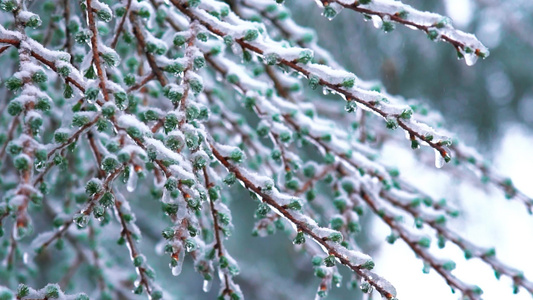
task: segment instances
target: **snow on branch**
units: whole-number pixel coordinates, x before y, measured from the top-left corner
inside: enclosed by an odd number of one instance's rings
[[[326,0],[315,1],[325,9],[323,15],[329,18],[333,18],[342,8],[347,8],[363,14],[366,19],[370,19],[376,28],[380,28],[386,32],[393,31],[395,23],[407,26],[408,28],[420,30],[426,33],[429,39],[436,41],[443,41],[449,43],[454,46],[457,51],[458,58],[462,59],[464,58],[467,65],[471,66],[476,63],[478,58],[486,58],[489,54],[488,50],[474,35],[463,32],[454,28],[450,19],[434,13],[420,11],[399,1],[391,0],[334,0],[332,1]]]

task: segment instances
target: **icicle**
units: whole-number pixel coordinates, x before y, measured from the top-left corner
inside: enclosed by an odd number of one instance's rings
[[[137,183],[138,179],[138,175],[133,166],[130,166],[129,177],[127,181],[127,190],[128,192],[132,192],[135,190]]]
[[[435,149],[435,166],[438,168],[442,168],[445,162],[444,158],[442,156],[439,151]]]
[[[180,220],[184,218],[187,212],[187,205],[185,201],[183,200],[179,201],[178,202],[178,210],[176,216],[177,219]]]
[[[172,202],[171,193],[168,189],[164,188],[163,191],[162,202],[167,204],[171,202]]]
[[[212,281],[214,280],[204,280],[203,285],[203,291],[207,293],[208,292],[209,292],[212,286]]]
[[[184,256],[184,252],[182,248],[179,248],[178,251],[179,251],[178,254],[177,259],[174,258],[173,263],[170,264],[171,270],[173,276],[177,276],[181,273],[183,265]]]

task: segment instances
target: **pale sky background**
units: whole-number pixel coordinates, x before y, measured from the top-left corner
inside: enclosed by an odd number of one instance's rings
[[[438,169],[422,168],[416,161],[412,151],[405,149],[401,152],[398,147],[391,147],[383,153],[382,157],[389,157],[402,171],[402,176],[417,182],[419,186],[425,186],[427,192],[435,196],[449,194],[451,186],[456,188],[453,192],[459,193],[462,216],[457,219],[449,222],[454,231],[478,245],[488,247],[496,247],[496,255],[503,263],[521,270],[530,281],[533,275],[533,216],[529,215],[524,205],[517,201],[506,200],[500,190],[492,189],[487,192],[474,188],[468,182],[458,185]],[[419,300],[426,299],[439,300],[460,299],[460,294],[453,294],[442,278],[433,270],[428,274],[422,273],[423,264],[404,243],[399,240],[393,245],[383,244],[378,255],[374,255],[376,262],[376,272],[391,281],[397,289],[399,299]],[[494,166],[499,173],[510,177],[517,188],[530,197],[533,196],[532,174],[533,164],[533,133],[516,126],[507,129],[500,145],[494,148],[496,152]],[[484,290],[483,299],[492,300],[508,299],[513,300],[532,299],[531,295],[523,289],[516,295],[512,295],[512,284],[510,279],[502,277],[499,281],[495,279],[494,273],[490,267],[478,259],[465,260],[462,251],[448,242],[444,251],[437,248],[433,238],[432,254],[450,258],[456,262],[458,268],[452,273],[467,283],[478,285]],[[375,235],[384,237],[390,233],[390,229],[376,218],[374,227]]]
[[[467,183],[458,184],[437,169],[418,167],[413,153],[408,148],[400,151],[399,147],[392,147],[383,153],[381,157],[390,157],[391,163],[398,166],[402,171],[402,175],[426,187],[426,191],[435,196],[449,194],[451,186],[454,194],[462,200],[460,208],[463,214],[456,220],[449,223],[455,231],[479,246],[496,247],[496,254],[498,259],[510,266],[522,270],[527,278],[531,281],[533,274],[533,216],[529,215],[523,205],[517,201],[506,200],[501,192],[495,189],[484,191],[473,187]],[[423,264],[403,242],[399,241],[393,245],[383,244],[376,258],[376,271],[394,284],[398,292],[398,299],[420,300],[425,299],[439,300],[460,299],[460,294],[453,294],[442,278],[433,270],[428,274],[422,273]],[[533,133],[517,125],[506,128],[504,137],[495,148],[493,166],[500,174],[510,177],[515,185],[529,197],[533,197]],[[508,278],[496,279],[491,268],[479,259],[464,260],[463,251],[449,242],[444,250],[439,250],[434,242],[431,251],[436,255],[453,259],[457,264],[457,268],[453,271],[454,275],[466,282],[480,286],[484,292],[482,298],[488,300],[529,300],[533,297],[523,289],[516,295],[512,295],[512,281]],[[460,28],[468,25],[475,7],[470,0],[446,0],[446,14],[453,19],[455,25]],[[376,218],[374,227],[376,235],[385,236],[390,233],[390,229]]]

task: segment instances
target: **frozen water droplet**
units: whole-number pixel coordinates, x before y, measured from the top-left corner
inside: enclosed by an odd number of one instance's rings
[[[476,54],[472,53],[468,54],[464,54],[465,62],[468,66],[472,66],[477,62],[478,58],[478,56]]]
[[[344,7],[341,5],[337,3],[329,3],[329,5],[325,6],[322,15],[325,17],[330,21],[336,17]]]
[[[29,260],[29,254],[26,252],[24,252],[23,257],[23,262],[24,264],[28,264]]]
[[[212,286],[212,280],[204,280],[203,285],[203,291],[207,293],[208,292],[209,292]]]
[[[178,200],[178,210],[176,214],[176,218],[179,220],[183,219],[185,217],[187,210],[187,206],[184,200],[180,200],[179,202]]]
[[[333,92],[330,88],[326,87],[323,87],[322,91],[323,93],[323,95],[329,95],[333,93]]]
[[[171,270],[173,276],[177,276],[181,273],[183,265],[184,256],[184,252],[183,249],[179,249],[178,251],[179,251],[178,255],[177,260],[170,264]]]
[[[191,252],[195,250],[196,250],[196,243],[195,245],[194,241],[187,241],[185,244],[185,248],[187,252]]]
[[[168,203],[172,202],[171,195],[170,196],[171,192],[167,190],[169,189],[164,188],[163,191],[162,202],[164,203]]]
[[[360,286],[361,291],[364,293],[369,294],[373,292],[373,286],[371,285],[367,282],[363,282]]]
[[[46,165],[46,162],[40,161],[36,163],[35,166],[36,170],[40,172],[41,171],[43,170]]]
[[[78,227],[82,228],[86,226],[88,224],[89,220],[89,216],[85,214],[81,213],[77,213],[79,214],[74,215],[73,221]]]
[[[241,56],[243,54],[243,50],[239,44],[235,43],[233,43],[231,47],[232,52],[237,56]]]
[[[220,72],[216,72],[215,78],[217,82],[222,82],[223,80],[223,76]]]
[[[179,276],[180,272],[181,274],[182,268],[182,264],[178,263],[179,264],[173,267],[171,267],[171,271],[173,276]]]
[[[383,23],[383,22],[382,18],[376,15],[373,15],[372,17],[372,21],[375,28],[380,29],[382,27]]]
[[[132,192],[135,190],[137,183],[138,179],[138,175],[135,171],[133,166],[130,166],[129,179],[128,177],[127,186],[127,190],[128,192]]]
[[[434,150],[435,152],[435,166],[438,168],[442,168],[445,162],[444,158],[442,156],[438,150]]]

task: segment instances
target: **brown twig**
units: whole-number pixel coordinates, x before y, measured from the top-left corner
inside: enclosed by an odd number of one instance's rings
[[[100,53],[98,49],[98,31],[96,27],[96,23],[94,18],[94,14],[92,6],[92,0],[86,0],[89,27],[92,33],[91,40],[93,59],[97,72],[100,81],[99,86],[104,96],[105,101],[107,102],[110,100],[108,92],[106,86],[106,81],[107,79],[102,67],[100,59]]]

